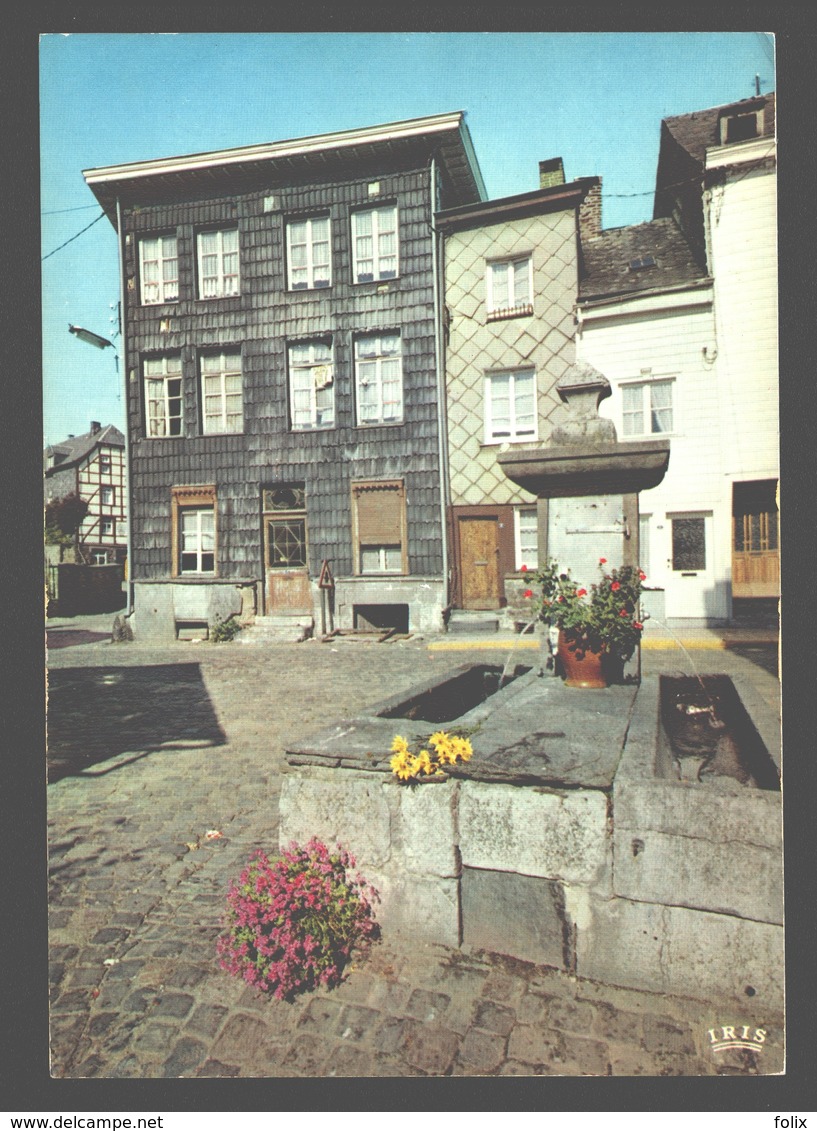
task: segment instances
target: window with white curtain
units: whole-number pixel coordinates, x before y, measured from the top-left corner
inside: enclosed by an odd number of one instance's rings
[[[529,570],[538,570],[538,527],[537,506],[530,507],[518,507],[515,511],[515,533],[516,569],[520,570],[524,566]]]
[[[289,288],[293,290],[325,288],[331,285],[331,257],[330,218],[326,216],[288,222],[286,229],[288,278]]]
[[[633,437],[673,432],[673,380],[662,380],[622,385],[622,434],[626,437]]]
[[[198,296],[203,299],[233,296],[239,294],[240,279],[239,274],[239,254],[238,231],[235,227],[222,230],[212,230],[199,232],[197,238],[198,268]]]
[[[532,311],[532,261],[530,256],[492,262],[487,265],[486,292],[488,315],[528,313]]]
[[[168,355],[160,357],[146,358],[143,364],[144,371],[146,436],[150,438],[161,438],[182,435],[182,372],[180,355]]]
[[[204,433],[238,433],[243,431],[243,401],[241,356],[239,351],[204,354],[201,359],[202,428]]]
[[[288,350],[291,426],[293,430],[305,430],[332,427],[335,421],[334,384],[331,342],[322,340],[289,344]]]
[[[537,436],[536,405],[536,375],[534,369],[486,374],[485,382],[486,443],[496,443],[535,440]]]
[[[401,339],[398,333],[386,334],[362,335],[355,339],[355,367],[357,410],[357,424],[400,423],[403,418],[403,393]]]
[[[139,240],[139,259],[141,304],[146,305],[177,301],[179,296],[178,287],[178,266],[177,241],[175,236],[166,235],[143,238]]]
[[[399,268],[398,255],[398,221],[396,204],[352,212],[353,280],[357,283],[391,279],[397,277]]]

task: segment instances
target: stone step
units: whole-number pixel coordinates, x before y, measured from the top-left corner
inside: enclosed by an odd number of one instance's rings
[[[268,641],[293,642],[300,642],[312,636],[314,632],[314,618],[306,614],[278,614],[265,616],[256,616],[254,622],[243,630],[236,639],[243,643],[248,643]]]
[[[458,610],[454,609],[451,613],[448,623],[447,630],[449,634],[461,634],[472,633],[479,634],[494,633],[499,632],[500,614],[491,611]]]

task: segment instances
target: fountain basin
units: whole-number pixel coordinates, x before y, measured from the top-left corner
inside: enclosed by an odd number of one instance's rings
[[[426,738],[435,725],[392,716],[394,700],[376,706],[368,715],[329,728],[289,751],[280,800],[280,844],[316,836],[347,845],[380,893],[383,929],[452,946],[466,945],[497,951],[616,985],[734,1002],[752,996],[756,1006],[780,1011],[783,998],[782,861],[780,792],[727,780],[714,788],[664,775],[659,679],[586,693],[566,688],[558,679],[527,672],[454,720],[449,727],[471,730],[475,756],[444,780],[400,785],[389,771],[389,748],[395,732],[410,740]],[[772,759],[780,760],[771,713],[736,679],[736,692],[745,704]],[[420,686],[399,699],[409,704],[429,688]]]
[[[507,477],[514,483],[541,497],[552,498],[577,498],[596,495],[626,495],[657,486],[663,479],[669,463],[670,445],[665,439],[635,442],[588,442],[549,447],[516,449],[498,454],[497,461]]]

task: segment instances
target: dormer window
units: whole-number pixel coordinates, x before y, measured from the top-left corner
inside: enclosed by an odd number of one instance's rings
[[[719,120],[721,146],[753,139],[761,136],[763,128],[763,109],[724,113]]]
[[[636,271],[656,266],[656,259],[651,255],[646,255],[641,257],[630,260],[629,265],[629,269],[632,271]]]

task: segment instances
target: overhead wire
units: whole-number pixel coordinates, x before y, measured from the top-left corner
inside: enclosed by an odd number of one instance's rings
[[[41,258],[41,263],[72,242],[88,230],[106,216],[104,211],[89,224],[56,248]]]

